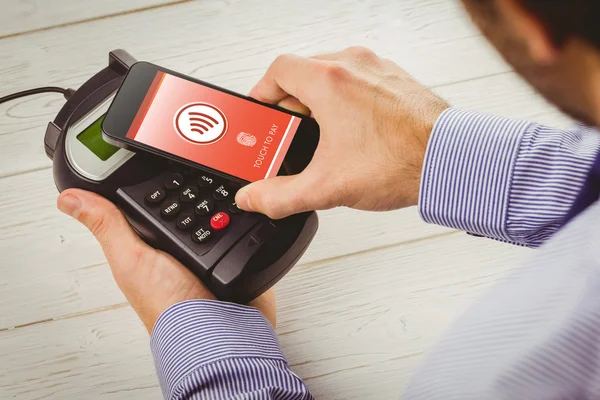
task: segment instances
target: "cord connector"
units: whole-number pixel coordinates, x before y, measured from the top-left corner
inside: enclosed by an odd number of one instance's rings
[[[64,98],[67,100],[68,100],[75,94],[76,90],[71,88],[69,88],[65,90],[64,94]]]

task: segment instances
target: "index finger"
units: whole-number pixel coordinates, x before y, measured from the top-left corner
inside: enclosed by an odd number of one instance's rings
[[[311,95],[317,87],[318,83],[317,76],[318,61],[313,59],[292,55],[281,55],[276,58],[274,62],[270,65],[265,74],[249,93],[250,96],[256,99],[267,103],[276,104],[289,96],[293,96],[303,104],[310,108],[311,99]]]

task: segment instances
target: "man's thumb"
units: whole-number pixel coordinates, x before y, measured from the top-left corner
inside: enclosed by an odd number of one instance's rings
[[[273,219],[280,219],[300,212],[312,210],[314,206],[310,201],[312,197],[304,180],[302,174],[298,175],[277,177],[255,182],[240,189],[236,195],[236,202],[239,207],[246,211],[262,213]]]
[[[57,201],[57,206],[60,211],[76,219],[89,229],[102,246],[106,253],[112,253],[113,246],[117,244],[121,248],[127,248],[132,249],[135,245],[139,244],[140,239],[133,231],[124,216],[116,206],[106,199],[94,193],[89,192],[77,189],[70,189],[61,193]]]

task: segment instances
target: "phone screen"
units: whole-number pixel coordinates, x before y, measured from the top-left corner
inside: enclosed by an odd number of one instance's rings
[[[167,73],[159,70],[156,74],[126,134],[129,139],[250,182],[276,176],[302,120],[298,117]]]

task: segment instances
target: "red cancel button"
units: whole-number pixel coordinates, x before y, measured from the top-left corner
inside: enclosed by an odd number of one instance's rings
[[[230,219],[229,215],[223,212],[218,212],[211,218],[210,223],[211,227],[216,230],[221,230],[228,226],[229,222],[230,224]]]

